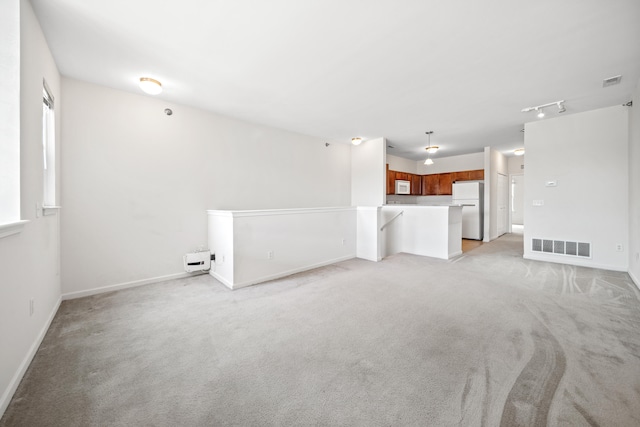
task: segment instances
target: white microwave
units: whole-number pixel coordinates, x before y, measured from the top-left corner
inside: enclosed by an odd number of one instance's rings
[[[402,180],[396,180],[395,183],[395,194],[407,194],[405,195],[411,194],[410,191],[410,181]]]

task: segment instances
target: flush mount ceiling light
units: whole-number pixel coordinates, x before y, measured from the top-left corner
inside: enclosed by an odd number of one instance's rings
[[[440,146],[427,146],[426,149],[427,153],[431,154],[435,154],[438,151],[439,147]]]
[[[428,145],[426,148],[426,150],[428,154],[428,156],[424,163],[426,165],[430,165],[434,164],[433,160],[430,157],[430,155],[436,152],[440,148],[437,146],[432,146],[430,142],[430,137],[433,132],[434,131],[428,131],[424,133],[426,133],[428,137]]]
[[[360,137],[355,137],[351,139],[351,143],[355,146],[357,146],[361,144],[362,140],[362,138]]]
[[[162,85],[159,81],[152,78],[146,77],[141,77],[139,81],[139,87],[146,93],[152,95],[156,95],[162,93]]]
[[[514,155],[519,156],[521,156],[525,154],[525,149],[523,148],[519,148],[514,150]]]
[[[525,112],[536,111],[538,118],[544,118],[545,116],[543,109],[554,105],[558,107],[558,113],[563,113],[567,110],[564,105],[565,100],[557,101],[537,106],[529,107],[522,109],[521,112]]]

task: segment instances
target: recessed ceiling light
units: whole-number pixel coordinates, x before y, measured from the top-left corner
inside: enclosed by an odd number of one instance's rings
[[[156,95],[162,93],[162,85],[159,81],[152,78],[146,77],[141,77],[139,81],[139,86],[141,90],[148,94],[152,95]]]

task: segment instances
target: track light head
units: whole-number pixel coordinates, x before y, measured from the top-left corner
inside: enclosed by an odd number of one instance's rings
[[[542,108],[536,108],[536,111],[538,111],[537,116],[537,117],[541,119],[544,118],[545,114]]]
[[[558,108],[558,113],[564,113],[566,110],[563,103],[562,102],[558,102],[557,104]]]

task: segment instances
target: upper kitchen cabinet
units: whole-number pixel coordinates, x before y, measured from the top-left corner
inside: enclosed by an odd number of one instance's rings
[[[411,190],[411,195],[422,195],[422,177],[419,175],[414,174],[410,174]]]
[[[453,173],[443,173],[439,174],[423,175],[422,177],[422,195],[451,195],[452,193]]]
[[[434,174],[430,175],[422,175],[422,195],[437,195],[439,186],[439,178],[438,174]]]
[[[386,195],[390,195],[395,193],[395,186],[396,172],[388,169],[388,164],[387,167],[387,178],[386,183],[387,181],[386,188],[387,186]]]
[[[484,172],[483,168],[478,170],[470,170],[466,171],[452,172],[452,178],[453,182],[459,181],[480,180],[484,180]]]
[[[452,195],[453,173],[442,173],[438,174],[439,178],[438,195]]]
[[[398,180],[410,181],[410,176],[411,174],[406,172],[402,172],[396,171],[395,174],[395,179]]]
[[[480,169],[478,170],[474,170],[468,171],[469,173],[469,180],[484,180],[484,169]]]

